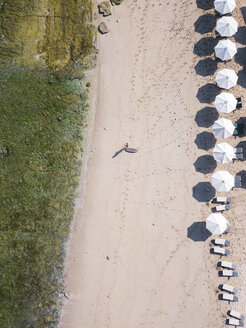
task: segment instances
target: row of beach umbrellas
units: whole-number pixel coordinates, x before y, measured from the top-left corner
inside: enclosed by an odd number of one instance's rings
[[[219,192],[227,192],[235,186],[235,179],[228,171],[218,171],[212,175],[212,186]],[[218,111],[227,114],[236,109],[237,101],[233,94],[227,92],[223,92],[216,96],[214,104]],[[220,213],[212,213],[206,220],[206,228],[213,234],[217,234],[221,235],[227,228],[229,224],[228,220]],[[224,16],[217,21],[216,30],[222,37],[231,37],[238,31],[238,22],[232,17]],[[231,60],[237,52],[236,44],[229,40],[220,40],[215,47],[215,56],[224,61]],[[219,87],[223,89],[229,90],[237,84],[238,77],[234,70],[228,69],[222,69],[217,74],[215,80]],[[223,143],[217,144],[213,150],[214,159],[222,164],[231,162],[235,157],[235,151],[233,147],[224,142]],[[235,128],[234,124],[229,119],[221,118],[214,122],[212,129],[215,135],[223,139],[233,135]],[[224,15],[232,13],[236,6],[235,0],[215,0],[214,3],[215,9],[219,14]]]

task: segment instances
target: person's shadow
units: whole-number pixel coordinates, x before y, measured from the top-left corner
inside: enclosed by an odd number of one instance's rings
[[[125,151],[125,147],[122,148],[116,152],[115,153],[112,157],[113,158],[117,157],[124,149]]]

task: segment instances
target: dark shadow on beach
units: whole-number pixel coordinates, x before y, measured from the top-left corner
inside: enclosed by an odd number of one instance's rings
[[[192,196],[199,202],[209,202],[215,195],[215,189],[211,184],[210,182],[200,182],[192,188]]]
[[[208,83],[207,84],[199,88],[196,96],[200,102],[201,103],[212,103],[215,99],[215,98],[220,92],[220,90],[216,84]]]
[[[194,164],[193,164],[196,170],[196,172],[200,172],[201,173],[206,174],[214,172],[217,166],[217,163],[213,157],[214,156],[207,155],[203,155],[199,157],[198,157]]]
[[[197,7],[201,9],[206,10],[213,9],[214,7],[214,0],[196,0]]]
[[[196,242],[203,242],[207,240],[212,234],[206,229],[206,222],[202,221],[203,222],[194,222],[191,226],[187,228],[187,237],[193,241]]]
[[[218,42],[219,41],[212,37],[204,37],[197,42],[194,47],[194,54],[201,57],[205,56],[209,56],[213,54],[214,52],[214,48]]]
[[[195,67],[196,74],[206,77],[205,76],[215,75],[214,74],[218,68],[217,63],[219,61],[215,60],[210,59],[212,58],[207,58],[199,61]]]
[[[211,32],[212,32],[216,25],[216,18],[214,15],[210,14],[205,14],[201,16],[200,16],[194,24],[195,30],[197,33],[204,34]]]
[[[243,27],[239,27],[237,33],[235,35],[235,41],[243,45],[246,45],[246,26],[241,26]]]
[[[246,7],[241,7],[240,9],[243,17],[244,19],[245,25],[246,23]]]
[[[202,127],[207,128],[213,125],[215,120],[217,120],[219,116],[219,115],[216,109],[213,107],[206,106],[197,112],[195,119],[195,121],[199,127]]]
[[[239,65],[244,67],[245,69],[246,65],[246,47],[242,48],[238,48],[237,51],[236,55],[234,57],[235,62],[239,64]]]
[[[244,88],[246,88],[246,71],[244,70],[242,70],[237,73],[238,77],[238,81],[237,83]]]
[[[205,131],[202,132],[196,136],[195,143],[196,144],[198,149],[208,150],[214,147],[216,143],[216,139],[212,133]]]
[[[115,153],[112,157],[113,158],[117,157],[121,152],[125,150],[125,147],[123,147],[123,148],[116,152]]]

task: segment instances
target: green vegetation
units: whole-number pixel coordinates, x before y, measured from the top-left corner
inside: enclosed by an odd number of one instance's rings
[[[81,162],[83,130],[86,121],[88,90],[90,83],[83,79],[86,68],[92,67],[95,54],[94,42],[95,30],[92,24],[93,9],[91,0],[5,0],[0,12],[0,93],[1,102],[0,109],[1,120],[0,139],[0,214],[0,328],[55,328],[59,315],[60,297],[63,293],[63,265],[65,253],[64,246],[68,236],[70,224],[73,217],[73,207]]]

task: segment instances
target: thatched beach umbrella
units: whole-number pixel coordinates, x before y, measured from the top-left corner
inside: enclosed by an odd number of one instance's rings
[[[224,61],[231,60],[237,52],[236,44],[229,40],[220,40],[214,49],[215,49],[215,53],[216,57],[217,57]]]
[[[214,104],[216,108],[219,112],[226,113],[228,114],[229,113],[235,110],[237,105],[237,100],[234,96],[233,94],[227,92],[223,92],[216,96]]]
[[[234,35],[237,32],[238,28],[238,23],[233,17],[229,17],[225,16],[219,19],[218,20],[216,24],[216,31],[223,37],[230,37]]]
[[[216,234],[220,235],[225,232],[226,228],[227,230],[227,225],[229,225],[229,223],[225,217],[220,213],[212,213],[206,220],[206,227],[212,234]]]
[[[227,90],[233,87],[237,84],[238,77],[234,70],[230,69],[223,69],[219,71],[218,72],[215,79],[219,87],[223,89],[227,89]]]
[[[213,126],[212,129],[215,135],[215,136],[225,139],[233,135],[235,128],[234,124],[228,119],[222,118],[215,121]]]
[[[234,148],[230,145],[224,142],[224,143],[217,144],[213,150],[213,155],[215,160],[223,164],[231,162],[235,157],[235,153]]]
[[[227,171],[217,171],[212,177],[212,184],[215,189],[219,192],[227,192],[232,189],[235,185],[235,180],[233,176]]]
[[[222,15],[229,14],[227,13],[232,13],[236,6],[235,0],[215,0],[214,3],[215,10],[221,14]]]

